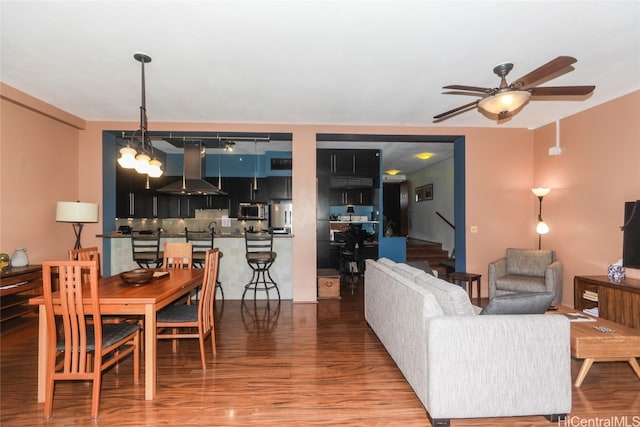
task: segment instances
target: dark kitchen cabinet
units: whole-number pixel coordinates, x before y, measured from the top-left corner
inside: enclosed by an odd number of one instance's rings
[[[379,150],[362,150],[340,149],[321,149],[316,152],[317,160],[317,166],[316,164],[317,175],[357,176],[369,176],[379,178],[379,165],[380,163]]]
[[[119,217],[133,217],[137,218],[146,217],[152,217],[152,206],[154,191],[150,189],[146,189],[146,175],[140,174],[132,169],[128,169],[118,168],[116,174],[116,215]]]
[[[292,178],[288,176],[282,176],[284,177],[277,176],[267,177],[266,183],[268,187],[268,200],[288,200],[292,199]]]
[[[373,200],[372,193],[372,189],[367,188],[365,189],[330,189],[330,205],[371,205]]]

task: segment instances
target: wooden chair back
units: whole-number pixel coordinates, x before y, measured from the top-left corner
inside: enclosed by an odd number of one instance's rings
[[[201,335],[205,335],[211,334],[215,353],[214,310],[216,287],[218,277],[220,252],[218,248],[214,248],[207,251],[206,253],[203,282],[200,298],[198,302],[198,326]]]
[[[192,243],[188,242],[167,242],[164,244],[163,257],[163,264],[165,268],[170,268],[191,269],[193,262]]]
[[[97,261],[98,274],[98,278],[101,278],[101,274],[100,259],[99,251],[97,247],[91,247],[87,248],[74,249],[69,250],[69,261]],[[88,270],[85,270],[83,277],[83,282],[89,282],[89,277]]]

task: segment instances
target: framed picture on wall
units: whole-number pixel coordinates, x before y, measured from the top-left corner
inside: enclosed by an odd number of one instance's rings
[[[415,201],[417,202],[421,202],[427,200],[432,200],[433,198],[433,184],[427,184],[429,185],[425,185],[417,187],[416,186],[415,193]]]
[[[424,193],[424,200],[433,200],[433,184],[429,184],[424,186],[423,195]]]

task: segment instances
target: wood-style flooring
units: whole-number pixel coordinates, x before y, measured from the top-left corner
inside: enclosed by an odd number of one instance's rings
[[[217,356],[215,360],[207,347],[208,368],[205,372],[201,368],[196,340],[181,340],[178,354],[171,353],[171,342],[159,342],[158,394],[154,401],[144,401],[144,385],[132,385],[132,363],[129,359],[121,365],[119,373],[112,370],[104,373],[99,418],[96,424],[90,420],[90,384],[83,382],[56,385],[53,419],[47,423],[42,420],[43,404],[36,402],[36,367],[37,337],[36,322],[14,334],[4,334],[2,340],[0,398],[0,425],[5,426],[203,426],[430,426],[425,410],[363,318],[362,282],[352,295],[349,286],[343,286],[341,300],[320,300],[318,304],[306,304],[251,302],[244,306],[238,301],[217,302]],[[525,426],[640,425],[640,382],[626,362],[596,363],[581,387],[573,390],[573,407],[568,424],[550,423],[541,416],[481,419],[451,420],[451,426]],[[574,379],[580,364],[573,360],[572,368]],[[468,363],[474,363],[472,354]]]

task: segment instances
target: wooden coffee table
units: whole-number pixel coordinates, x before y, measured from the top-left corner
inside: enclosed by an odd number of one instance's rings
[[[571,355],[578,359],[584,359],[575,381],[574,385],[579,388],[594,362],[627,361],[640,379],[640,367],[636,358],[640,356],[640,330],[633,329],[601,318],[593,317],[596,321],[577,322],[573,320],[570,325]],[[560,306],[557,313],[574,313],[578,310]],[[595,328],[607,328],[614,332],[605,332]]]

